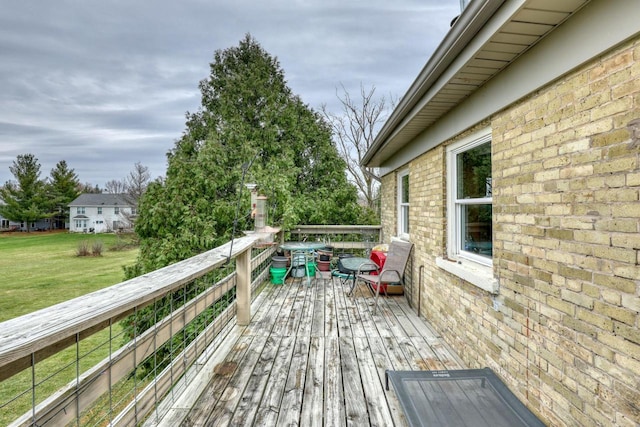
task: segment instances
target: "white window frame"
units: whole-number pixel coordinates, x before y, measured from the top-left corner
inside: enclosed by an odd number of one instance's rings
[[[120,213],[120,208],[118,207],[114,207],[114,213],[115,215],[119,215]]]
[[[397,231],[398,237],[404,240],[409,240],[410,232],[409,225],[410,227],[410,202],[403,202],[403,181],[405,177],[409,178],[409,169],[404,169],[399,171],[397,177],[397,213],[398,217],[397,224]],[[410,187],[410,180],[408,184]],[[410,192],[409,197],[410,199]]]
[[[499,282],[493,277],[493,259],[462,250],[460,237],[461,229],[461,206],[465,206],[457,198],[457,167],[456,156],[460,153],[491,141],[491,128],[486,128],[447,147],[446,159],[447,171],[447,242],[447,258],[436,257],[436,265],[446,271],[494,295],[499,293]],[[492,197],[473,199],[467,204],[476,203],[492,203]]]
[[[486,266],[492,266],[492,259],[463,250],[461,243],[462,210],[465,205],[486,204],[492,204],[492,197],[469,199],[457,199],[457,167],[456,156],[462,153],[484,144],[491,142],[491,134],[490,129],[486,129],[481,132],[457,142],[447,147],[447,199],[448,203],[447,218],[448,246],[447,244],[449,258],[453,259],[457,259],[461,258],[470,260]]]
[[[98,215],[102,215],[103,214],[102,209],[102,207],[97,207],[97,213]]]

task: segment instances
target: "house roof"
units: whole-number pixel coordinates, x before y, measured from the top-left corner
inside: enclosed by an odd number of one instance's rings
[[[591,0],[473,0],[464,10],[385,123],[362,160],[362,164],[371,167],[378,167],[418,135],[472,94],[540,41]]]
[[[114,194],[102,193],[98,194],[88,193],[80,195],[67,206],[71,207],[76,206],[131,206],[133,203],[128,202],[125,194]]]

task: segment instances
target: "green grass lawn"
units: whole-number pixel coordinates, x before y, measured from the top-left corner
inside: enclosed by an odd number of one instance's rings
[[[123,281],[124,275],[123,266],[133,264],[138,252],[137,248],[115,251],[110,249],[122,243],[122,239],[110,234],[88,235],[64,233],[35,233],[0,233],[0,314],[0,322],[62,302]],[[38,387],[36,400],[40,401],[74,378],[76,369],[75,364],[76,350],[73,346],[35,365],[38,382],[68,365],[64,370]],[[31,370],[27,370],[0,383],[0,407],[31,386]],[[31,408],[31,392],[0,410],[0,425],[5,425]],[[89,351],[108,341],[110,332],[106,330],[81,341],[81,354]],[[88,241],[90,249],[95,240],[103,243],[102,256],[81,257],[75,256],[81,241]],[[108,344],[82,359],[80,371],[83,371],[99,362],[108,354]],[[112,334],[116,335],[121,333],[120,325],[114,325]],[[121,339],[117,339],[117,344],[121,344]]]
[[[121,282],[124,278],[123,266],[133,264],[137,255],[137,249],[114,251],[108,249],[118,244],[118,237],[111,234],[100,234],[94,235],[63,233],[14,233],[0,233],[0,322],[12,318]],[[77,257],[76,252],[80,241],[87,241],[91,244],[95,241],[101,241],[103,245],[102,257]]]

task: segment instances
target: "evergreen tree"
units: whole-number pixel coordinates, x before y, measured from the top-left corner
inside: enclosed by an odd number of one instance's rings
[[[233,227],[239,193],[245,191],[237,230],[250,228],[249,195],[240,183],[254,182],[269,201],[269,221],[286,229],[296,224],[352,224],[362,221],[362,209],[357,203],[357,189],[346,180],[346,166],[331,139],[331,129],[321,115],[312,110],[290,91],[277,60],[269,55],[249,34],[238,45],[215,53],[209,77],[201,82],[202,106],[196,113],[188,114],[185,132],[168,155],[168,167],[165,181],[151,182],[140,204],[136,230],[141,238],[141,252],[137,266],[129,272],[130,276],[158,268],[209,249],[230,239]]]
[[[65,221],[69,218],[69,209],[68,204],[78,197],[80,193],[78,190],[80,183],[77,175],[74,170],[69,168],[64,159],[56,164],[55,168],[51,170],[50,177],[50,182],[48,190],[52,207],[53,217],[57,228],[64,228]]]
[[[38,220],[49,216],[48,202],[45,192],[45,184],[40,178],[40,165],[35,157],[31,154],[26,154],[22,155],[18,155],[17,158],[9,168],[16,180],[6,182],[4,186],[0,189],[0,198],[5,204],[0,206],[0,214],[6,218],[13,221],[26,223],[27,231],[30,231],[30,224]]]

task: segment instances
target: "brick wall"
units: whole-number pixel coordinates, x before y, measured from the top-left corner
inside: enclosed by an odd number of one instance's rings
[[[551,425],[635,425],[640,422],[640,120],[640,42],[635,41],[619,48],[492,117],[494,232],[494,272],[500,283],[500,293],[496,298],[435,266],[435,258],[446,252],[445,147],[439,146],[410,163],[410,209],[411,239],[415,245],[413,272],[415,278],[423,267],[421,311],[471,368],[488,366],[497,371],[519,398]],[[383,221],[385,239],[395,234],[395,174],[389,174],[383,182]]]
[[[435,257],[442,256],[445,248],[445,211],[446,201],[444,167],[445,153],[443,146],[439,146],[412,162],[410,170],[410,236],[420,236],[419,240],[411,238],[414,245],[413,259],[415,282],[413,300],[417,300],[417,287],[419,283],[423,282],[423,288],[421,292],[421,312],[429,306],[437,306],[436,296],[431,293],[429,289],[425,289],[424,284],[434,282],[435,262]],[[439,309],[444,310],[440,305]]]
[[[381,216],[382,234],[381,238],[383,242],[389,242],[391,237],[397,235],[397,210],[396,205],[397,201],[396,182],[396,173],[392,173],[384,176],[381,181]]]
[[[500,280],[502,301],[512,310],[502,313],[510,318],[515,339],[521,345],[509,349],[513,356],[503,357],[512,367],[514,378],[524,387],[522,375],[541,387],[534,393],[543,405],[539,409],[553,424],[594,425],[633,425],[640,422],[640,316],[640,266],[639,142],[633,135],[633,121],[640,118],[640,43],[633,42],[603,57],[495,117],[492,122],[493,154],[495,271]]]

